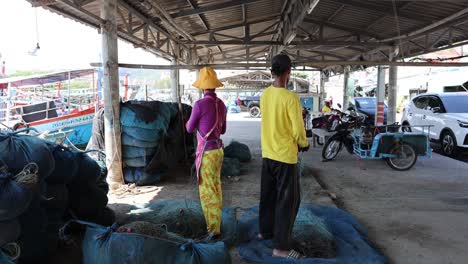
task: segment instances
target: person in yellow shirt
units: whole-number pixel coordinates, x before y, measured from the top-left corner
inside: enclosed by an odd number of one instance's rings
[[[298,259],[304,257],[292,248],[292,230],[300,204],[300,193],[299,172],[297,164],[298,160],[298,151],[307,151],[309,147],[302,117],[302,107],[298,95],[286,89],[291,71],[291,60],[287,55],[279,54],[272,59],[272,75],[275,82],[263,92],[260,101],[260,106],[262,115],[261,126],[262,165],[261,182],[261,192],[259,218],[259,239],[273,239],[273,256]]]
[[[331,107],[331,103],[330,100],[326,100],[321,112],[324,114],[328,114],[332,111]]]

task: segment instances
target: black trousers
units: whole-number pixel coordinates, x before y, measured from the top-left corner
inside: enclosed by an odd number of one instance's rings
[[[297,165],[284,163],[264,158],[262,166],[261,183],[261,192],[259,218],[260,232],[265,239],[273,239],[274,248],[282,250],[287,250],[291,249],[292,235],[292,231],[300,203],[300,190],[299,171]]]

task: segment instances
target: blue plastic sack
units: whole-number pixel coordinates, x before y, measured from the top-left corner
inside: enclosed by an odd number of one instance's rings
[[[122,154],[123,158],[132,158],[145,157],[154,155],[157,151],[157,149],[155,148],[141,148],[139,147],[125,146],[126,145],[122,146]]]
[[[156,142],[160,141],[158,140],[163,137],[165,132],[165,129],[148,129],[136,127],[130,127],[122,125],[122,132],[138,140],[145,141]]]
[[[134,183],[138,186],[142,186],[155,184],[159,182],[160,182],[161,178],[166,173],[162,172],[154,173],[149,173],[145,172],[143,168],[137,168],[128,167],[124,168],[124,178],[126,183]]]
[[[121,118],[120,120],[122,125],[128,127],[134,127],[155,130],[165,129],[167,127],[171,117],[171,113],[168,111],[167,107],[160,107],[160,110],[165,111],[159,115],[158,118],[150,122],[146,122],[138,117],[136,113],[124,105],[121,108]]]
[[[151,156],[147,156],[145,157],[127,158],[123,158],[123,162],[125,167],[130,167],[143,168],[147,166],[151,161],[153,157]]]
[[[151,147],[156,147],[159,145],[158,141],[149,141],[141,140],[126,133],[122,133],[122,145],[137,147],[142,147],[146,148]]]
[[[13,174],[6,172],[0,172],[0,221],[10,220],[15,218],[26,211],[32,199],[33,195],[32,191],[19,185],[13,178]]]
[[[82,245],[83,259],[83,264],[125,264],[130,262],[134,264],[208,264],[231,263],[229,254],[223,242],[210,243],[196,242],[187,239],[186,244],[139,234],[125,233],[115,233],[117,226],[106,227],[80,221],[78,222],[87,226]]]
[[[40,179],[44,179],[51,174],[55,167],[55,160],[47,145],[45,140],[33,136],[23,135],[17,135],[14,133],[4,134],[6,133],[0,133],[0,158],[11,171],[16,174],[21,171],[28,164],[32,162],[36,163],[39,168]]]
[[[0,222],[0,247],[8,243],[15,242],[17,241],[21,232],[21,228],[19,222],[16,220],[8,220],[10,221],[6,221]]]
[[[288,260],[272,256],[272,245],[271,240],[261,241],[256,239],[258,232],[258,207],[251,208],[247,210],[240,220],[240,228],[241,236],[249,241],[239,246],[239,254],[244,260],[264,263],[281,264],[285,263],[318,264],[334,264],[338,263],[343,264],[380,264],[387,263],[386,259],[374,248],[368,242],[367,233],[363,227],[350,215],[344,211],[333,207],[321,206],[308,204],[301,207],[297,218],[313,216],[324,219],[327,229],[322,235],[328,236],[328,232],[331,232],[336,246],[336,258],[308,258],[296,260]],[[301,216],[299,214],[310,214]],[[311,228],[305,226],[302,228]]]

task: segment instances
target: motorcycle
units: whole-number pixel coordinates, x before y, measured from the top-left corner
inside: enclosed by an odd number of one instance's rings
[[[338,109],[332,109],[332,111],[331,112],[316,118],[312,119],[312,128],[315,129],[322,129],[328,132],[335,132],[338,126],[342,121],[342,116],[345,114]],[[321,142],[320,137],[316,137],[316,141],[317,145],[323,145],[324,143],[325,142]],[[338,107],[341,108],[341,104],[338,104]]]
[[[349,153],[353,155],[353,149],[354,139],[352,135],[352,130],[361,126],[365,122],[366,116],[362,114],[358,114],[354,109],[355,108],[350,107],[342,116],[339,122],[336,127],[336,133],[328,139],[324,146],[322,151],[322,155],[323,161],[329,161],[334,159],[342,149],[343,145]]]

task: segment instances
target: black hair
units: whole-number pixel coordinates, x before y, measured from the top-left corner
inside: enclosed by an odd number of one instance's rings
[[[291,69],[291,60],[288,55],[284,54],[279,54],[275,56],[274,56],[271,63],[271,73],[277,76],[280,76]]]

